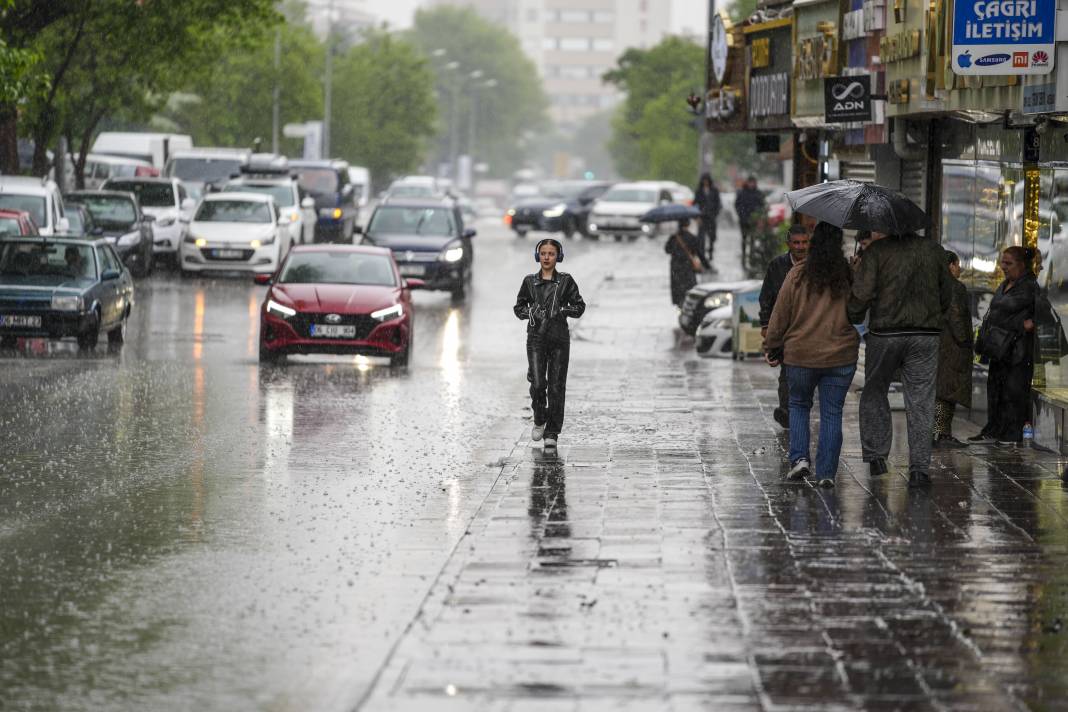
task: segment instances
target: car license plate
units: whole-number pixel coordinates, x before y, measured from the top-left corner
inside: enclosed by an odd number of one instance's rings
[[[41,325],[41,316],[15,315],[0,315],[0,327],[18,327],[39,328]]]
[[[425,273],[425,266],[421,265],[404,264],[399,266],[399,271],[402,276],[423,276]]]
[[[312,324],[310,328],[311,336],[325,338],[355,338],[357,328],[353,325],[334,325]]]
[[[228,249],[215,249],[213,255],[213,256],[219,259],[240,259],[244,256],[242,250]]]

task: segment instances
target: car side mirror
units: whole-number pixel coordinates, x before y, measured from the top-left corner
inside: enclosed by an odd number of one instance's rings
[[[462,232],[462,237],[467,239],[474,238],[477,234],[477,230],[472,228],[467,228]]]
[[[301,208],[306,209],[315,209],[315,202],[313,198],[309,197],[304,197],[300,203]]]
[[[255,274],[253,278],[254,283],[258,285],[269,285],[273,280],[274,274]]]
[[[118,279],[121,275],[120,270],[110,269],[102,271],[101,278],[102,281],[110,281]]]
[[[70,229],[70,223],[69,218],[63,217],[57,220],[56,227],[56,232],[68,232]]]
[[[363,226],[358,225],[354,225],[353,230],[355,234],[360,234],[360,235],[364,234],[364,230]]]
[[[156,216],[148,214],[143,214],[142,217],[145,222],[151,223],[156,221]]]
[[[97,226],[91,229],[90,234],[94,236],[103,236],[105,233],[102,227]]]
[[[192,198],[187,198],[181,201],[181,210],[185,212],[190,212],[194,209],[196,205],[196,201]]]
[[[404,282],[404,287],[408,289],[415,290],[420,290],[426,288],[426,283],[424,280],[417,278],[406,278]]]

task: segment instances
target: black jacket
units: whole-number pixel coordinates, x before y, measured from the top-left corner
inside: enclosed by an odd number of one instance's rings
[[[1034,320],[1035,316],[1036,300],[1040,294],[1036,278],[1029,274],[1016,281],[1012,289],[1006,292],[1007,280],[996,289],[985,319],[988,324],[1000,327],[1017,334],[1017,348],[1013,351],[1012,363],[1017,364],[1030,361],[1033,353],[1033,339],[1024,331],[1024,321],[1029,319]]]
[[[759,296],[759,315],[761,326],[767,326],[769,322],[780,291],[787,275],[794,265],[792,258],[788,252],[776,257],[769,263]]]
[[[758,189],[752,189],[744,187],[737,192],[735,203],[735,208],[739,221],[739,225],[746,229],[751,227],[752,217],[756,214],[764,213],[765,207],[765,198],[763,193]]]
[[[694,206],[700,210],[702,217],[715,219],[721,211],[721,199],[719,191],[713,186],[707,190],[703,190],[699,187],[695,195],[694,201]]]
[[[578,318],[582,316],[586,306],[574,279],[567,273],[556,271],[551,280],[543,280],[538,272],[524,277],[513,310],[517,318],[528,320],[528,334],[536,334],[545,338],[561,340],[570,339],[566,317]]]

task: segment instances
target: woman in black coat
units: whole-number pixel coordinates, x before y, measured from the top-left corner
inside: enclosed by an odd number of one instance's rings
[[[988,422],[981,432],[968,440],[977,443],[996,441],[1000,444],[1017,444],[1021,443],[1024,424],[1030,420],[1031,384],[1033,373],[1034,320],[1036,299],[1040,290],[1032,270],[1035,253],[1034,249],[1015,246],[1003,251],[1000,262],[1005,279],[996,291],[990,305],[977,350],[989,359],[987,391],[988,405]],[[985,330],[989,327],[999,327],[1011,333],[1015,337],[1006,356],[999,358],[992,356]]]
[[[670,263],[670,286],[672,303],[676,306],[681,308],[686,294],[697,282],[693,258],[699,260],[702,270],[709,269],[710,265],[702,250],[699,238],[688,231],[689,220],[680,220],[677,232],[670,236],[665,245],[665,252],[671,256]]]
[[[700,178],[692,204],[701,211],[698,237],[704,247],[709,261],[713,256],[714,245],[717,236],[716,229],[716,222],[722,206],[719,192],[709,173],[703,173]]]
[[[971,408],[973,357],[973,329],[969,294],[964,284],[960,282],[961,267],[958,255],[946,249],[946,259],[950,273],[954,277],[952,302],[945,316],[940,340],[936,386],[934,441],[935,448],[962,448],[968,446],[952,436],[952,426],[956,405]]]

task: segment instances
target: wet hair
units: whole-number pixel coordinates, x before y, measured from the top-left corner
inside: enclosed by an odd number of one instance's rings
[[[852,278],[850,266],[843,253],[843,234],[842,229],[824,222],[819,222],[813,231],[808,254],[800,276],[808,288],[820,293],[830,289],[831,296],[837,299],[845,297],[850,290]]]
[[[956,253],[947,249],[948,250],[944,250],[944,255],[947,265],[959,264],[960,260],[959,255]]]
[[[869,230],[858,230],[855,236],[855,241],[860,242],[872,239],[872,232]]]
[[[698,183],[699,188],[704,185],[707,180],[709,185],[714,187],[714,183],[709,173],[706,172],[701,174]]]
[[[685,218],[678,220],[678,229],[682,230],[689,227],[690,223],[691,222],[689,218]]]
[[[800,234],[808,235],[808,230],[801,223],[796,223],[790,227],[787,236],[787,242],[794,235],[802,235]]]
[[[1030,247],[1014,246],[1010,246],[1003,251],[1003,254],[1008,254],[1015,260],[1020,262],[1025,265],[1026,274],[1034,274],[1033,267],[1036,255],[1036,250]]]

